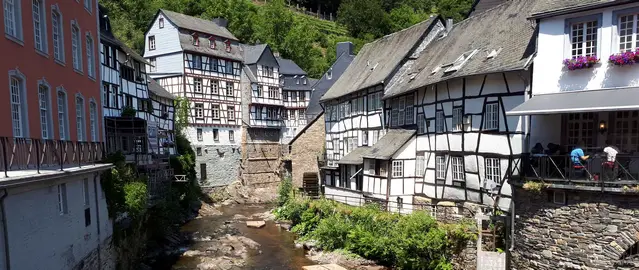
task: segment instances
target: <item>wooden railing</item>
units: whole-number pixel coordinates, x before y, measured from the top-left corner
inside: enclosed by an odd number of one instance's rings
[[[8,171],[31,170],[36,170],[39,174],[41,169],[58,169],[62,171],[65,167],[74,166],[82,167],[84,165],[94,164],[100,161],[104,158],[104,146],[102,142],[81,142],[57,140],[3,137],[0,137],[0,165],[4,171],[5,177],[8,177]]]

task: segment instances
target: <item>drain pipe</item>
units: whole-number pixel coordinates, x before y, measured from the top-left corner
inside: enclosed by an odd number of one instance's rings
[[[511,245],[509,251],[510,252],[514,251],[515,245],[515,218],[516,220],[515,209],[514,196],[512,196],[511,199]]]
[[[101,256],[101,243],[100,216],[100,212],[98,200],[98,195],[97,182],[98,174],[99,173],[95,172],[93,181],[94,187],[94,198],[96,210],[96,214],[97,236],[97,250],[98,254],[97,258],[98,262],[98,269],[102,269]]]
[[[0,207],[2,223],[3,232],[4,244],[5,253],[4,256],[5,256],[6,270],[10,270],[11,266],[10,261],[9,244],[8,237],[8,232],[6,216],[4,200],[8,195],[7,189],[6,188],[2,190],[2,194],[0,197]]]

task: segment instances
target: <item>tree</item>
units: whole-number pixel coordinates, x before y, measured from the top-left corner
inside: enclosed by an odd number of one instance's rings
[[[352,36],[362,38],[366,38],[368,33],[374,37],[381,37],[389,32],[389,21],[387,13],[384,11],[381,0],[346,0],[342,2],[338,11],[338,21],[346,26]]]
[[[427,19],[430,17],[430,13],[422,10],[416,10],[408,5],[403,5],[399,7],[392,10],[389,15],[390,21],[390,26],[391,32],[395,32],[404,29]]]
[[[475,0],[437,0],[437,6],[436,10],[442,17],[447,18],[452,18],[456,22],[463,20],[467,15],[474,1]]]
[[[260,42],[269,44],[270,47],[276,51],[280,51],[281,48],[290,29],[294,22],[292,13],[285,5],[283,0],[274,0],[270,2],[260,10],[258,20],[256,37]]]

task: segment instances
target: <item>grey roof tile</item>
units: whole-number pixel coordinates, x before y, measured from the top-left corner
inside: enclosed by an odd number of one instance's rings
[[[352,62],[355,56],[347,53],[343,53],[339,55],[335,61],[329,69],[332,74],[332,79],[329,80],[327,76],[328,70],[324,73],[320,79],[314,84],[312,84],[312,90],[310,102],[308,107],[306,111],[308,121],[311,122],[314,118],[319,116],[323,111],[323,109],[320,103],[320,99],[332,86],[341,76]]]
[[[636,2],[636,0],[539,0],[533,10],[531,11],[532,17],[545,17],[552,14],[557,15],[576,12],[601,5],[616,4],[622,4],[632,2]]]
[[[479,14],[493,8],[498,5],[509,0],[476,0],[475,4],[473,6],[472,11],[470,15],[471,16]]]
[[[154,79],[150,79],[148,83],[148,88],[149,92],[158,96],[170,99],[175,99],[175,96],[169,92],[160,85]]]
[[[241,49],[239,44],[235,42],[231,42],[231,52],[226,52],[226,44],[222,40],[216,39],[216,49],[212,49],[209,45],[209,39],[206,37],[199,37],[199,46],[193,45],[193,36],[188,33],[179,33],[179,38],[181,47],[186,51],[196,52],[199,53],[218,57],[232,60],[241,61],[243,60]]]
[[[378,141],[370,150],[363,154],[363,158],[381,159],[386,160],[391,159],[394,154],[407,142],[416,134],[416,130],[412,129],[389,129],[383,137],[378,140]]]
[[[324,95],[320,101],[324,101],[344,96],[357,91],[383,83],[392,73],[425,34],[438,17],[434,17],[427,20],[364,45],[353,61],[344,73]]]
[[[278,57],[276,57],[279,67],[279,72],[280,74],[293,75],[306,75],[307,73],[292,60]]]
[[[512,0],[479,14],[471,17],[455,25],[446,37],[433,41],[419,57],[408,67],[399,71],[393,83],[386,87],[384,98],[386,98],[410,92],[418,88],[454,78],[476,75],[524,69],[535,51],[536,41],[536,31],[526,17],[534,5],[536,1],[532,0]],[[440,68],[445,64],[452,63],[463,54],[474,50],[478,52],[456,71],[447,73],[443,72],[448,68]],[[487,59],[489,52],[501,49],[498,55],[491,59]]]
[[[257,80],[256,77],[248,66],[244,65],[242,65],[243,67],[243,73],[248,77],[249,81],[254,83],[258,81]]]
[[[238,39],[227,29],[218,25],[212,21],[199,18],[171,11],[164,9],[159,10],[174,24],[179,28],[181,28],[199,32],[217,36],[237,41]]]
[[[242,44],[241,46],[243,51],[244,63],[244,64],[248,65],[255,64],[258,62],[264,51],[267,47],[269,45],[265,44],[251,45]]]
[[[369,154],[372,148],[367,146],[364,146],[356,148],[346,155],[340,159],[337,163],[339,164],[356,165],[363,164],[363,156]]]

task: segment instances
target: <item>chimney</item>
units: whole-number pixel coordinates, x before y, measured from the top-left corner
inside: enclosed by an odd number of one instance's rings
[[[348,41],[344,42],[338,42],[336,46],[336,56],[340,56],[342,53],[346,53],[349,55],[353,55],[353,51],[354,46],[352,42]]]
[[[219,26],[225,28],[227,28],[228,24],[228,20],[224,18],[217,17],[217,18],[212,19],[213,22]]]
[[[446,32],[449,33],[450,33],[453,27],[453,20],[452,18],[448,18],[447,20],[446,18],[446,23],[445,28],[446,26]]]
[[[273,53],[274,57],[279,58],[280,57],[280,53],[279,52],[275,52],[275,50]]]

